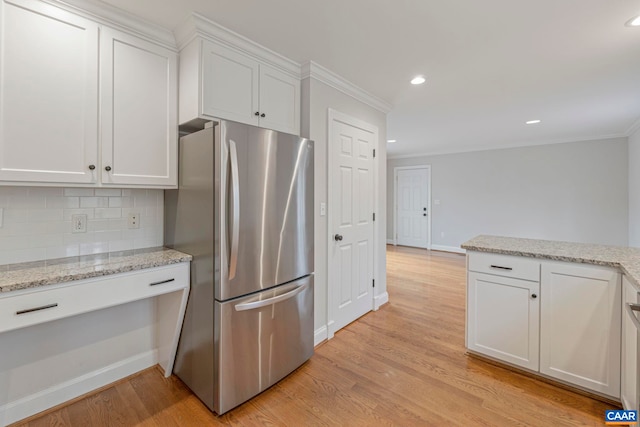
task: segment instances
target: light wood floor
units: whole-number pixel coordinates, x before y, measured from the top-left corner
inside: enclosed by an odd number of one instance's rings
[[[372,312],[338,332],[332,340],[317,347],[313,358],[291,375],[259,396],[221,417],[215,417],[175,376],[165,380],[158,368],[152,368],[91,395],[18,425],[27,426],[194,426],[217,425],[253,426],[311,426],[315,425],[368,426],[388,425],[403,426],[485,425],[498,426],[545,426],[584,425],[603,426],[604,409],[612,409],[609,405],[467,356],[464,347],[465,277],[463,256],[414,249],[388,247],[388,290],[391,301],[376,312]]]

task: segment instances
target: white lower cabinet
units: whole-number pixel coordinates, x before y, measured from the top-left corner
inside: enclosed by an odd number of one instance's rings
[[[620,389],[621,277],[619,272],[607,268],[564,263],[544,262],[542,266],[541,285],[540,358],[540,373],[613,397],[620,398]]]
[[[495,358],[523,367],[534,370],[538,370],[539,320],[539,283],[535,282],[470,272],[468,291],[468,348]]]
[[[564,262],[542,261],[524,257],[511,257],[495,254],[468,252],[467,326],[467,346],[470,351],[491,357],[612,398],[620,398],[621,316],[621,273],[612,268]],[[539,281],[531,263],[537,263],[541,273]]]

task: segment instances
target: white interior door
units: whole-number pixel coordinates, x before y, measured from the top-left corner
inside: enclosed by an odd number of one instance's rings
[[[377,143],[377,129],[372,126],[330,111],[329,138],[329,230],[330,234],[329,251],[329,337],[332,337],[335,332],[373,309],[374,251],[374,169],[373,153]]]
[[[428,166],[419,168],[405,169],[396,169],[396,243],[400,245],[424,248],[428,248],[429,244],[429,170]]]

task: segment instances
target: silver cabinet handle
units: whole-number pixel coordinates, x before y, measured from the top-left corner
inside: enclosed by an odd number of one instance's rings
[[[234,307],[236,311],[243,311],[255,309],[275,304],[291,298],[303,291],[307,286],[306,282],[305,284],[301,285],[293,290],[281,295],[264,300],[247,303],[239,304]]]
[[[490,265],[490,268],[503,270],[508,271],[512,271],[513,269],[514,268],[501,266],[495,265]]]
[[[634,311],[639,311],[640,313],[640,304],[627,303],[626,306],[627,313],[631,318],[632,321],[638,330],[640,330],[640,320],[635,316]]]
[[[232,210],[232,218],[233,222],[229,264],[229,268],[228,279],[230,280],[234,278],[236,274],[239,237],[239,181],[238,164],[236,143],[232,140],[229,140],[231,166],[232,194],[233,199]]]
[[[16,315],[20,315],[33,312],[57,307],[59,303],[55,303],[43,306],[34,308],[22,310],[16,312]]]
[[[154,286],[163,284],[175,281],[175,278],[170,278],[172,279],[169,279],[161,281],[150,283],[149,286]]]

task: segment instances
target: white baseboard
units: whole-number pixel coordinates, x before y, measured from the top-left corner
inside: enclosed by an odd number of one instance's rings
[[[158,360],[157,350],[151,350],[140,354],[70,380],[6,404],[0,407],[0,425],[7,425],[28,417],[65,402],[87,393],[157,364]]]
[[[387,244],[394,245],[396,245],[396,243],[395,239],[387,239]]]
[[[381,294],[374,297],[374,310],[376,311],[383,305],[389,302],[389,297],[388,292],[385,291],[385,292]]]
[[[323,325],[323,326],[317,329],[314,333],[314,347],[327,340],[328,338],[328,330],[326,325]]]
[[[466,250],[459,247],[448,246],[440,245],[432,245],[431,248],[433,250],[449,252],[464,254],[466,253]]]

